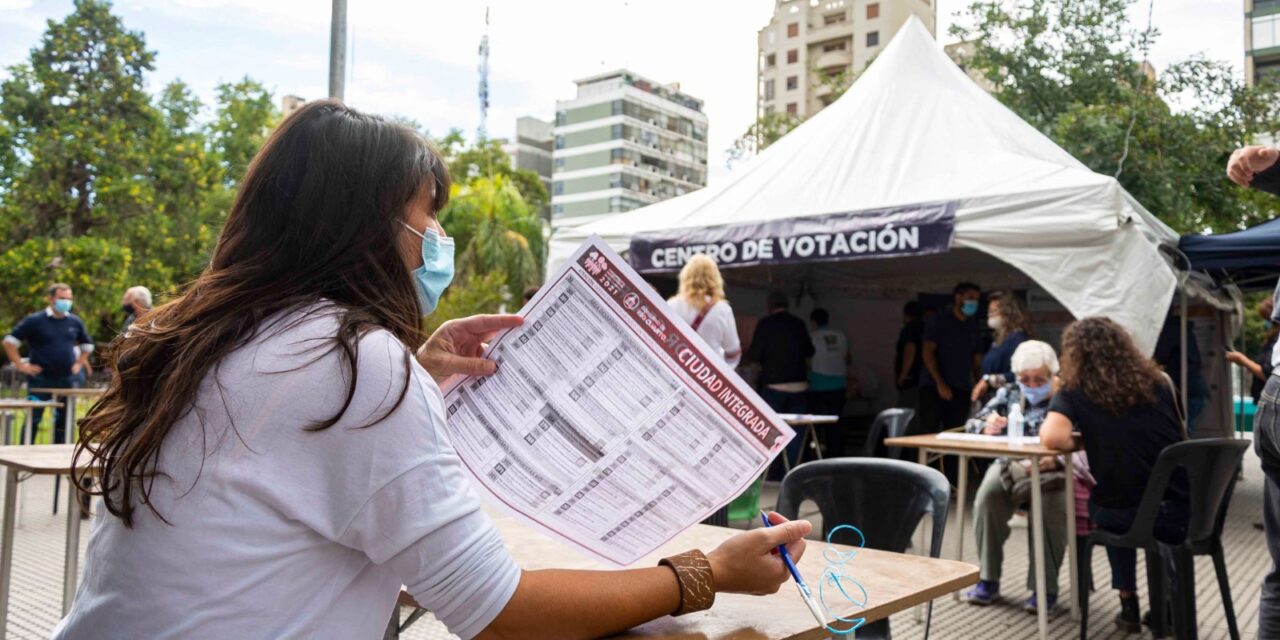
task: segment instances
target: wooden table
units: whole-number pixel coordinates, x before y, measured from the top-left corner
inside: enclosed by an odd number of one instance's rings
[[[68,443],[76,442],[75,423],[75,417],[78,399],[82,397],[95,398],[105,394],[106,388],[86,387],[84,388],[32,388],[28,390],[29,393],[48,394],[52,396],[55,401],[61,397],[67,398],[67,407],[64,412],[65,432]]]
[[[938,433],[885,439],[886,446],[919,449],[919,462],[925,465],[927,453],[951,454],[959,456],[957,512],[956,559],[963,560],[968,462],[969,457],[1026,459],[1031,461],[1032,514],[1033,538],[1037,543],[1032,545],[1036,577],[1037,609],[1039,636],[1042,640],[1047,637],[1048,614],[1044,546],[1044,522],[1039,462],[1042,458],[1063,455],[1060,451],[1047,448],[1037,443],[1012,444],[1006,439],[971,440],[940,438]],[[1064,455],[1067,482],[1064,489],[1067,493],[1066,506],[1068,550],[1066,561],[1069,568],[1070,594],[1068,600],[1073,619],[1078,619],[1079,615],[1076,537],[1074,484],[1071,455]]]
[[[27,419],[24,424],[23,433],[19,438],[20,444],[32,444],[34,439],[34,408],[56,408],[59,403],[52,401],[31,400],[30,399],[0,399],[0,414],[12,414],[25,410]],[[3,440],[5,445],[9,445],[11,438],[11,429],[5,423]]]
[[[831,636],[817,624],[792,584],[784,584],[776,594],[760,597],[732,594],[718,594],[713,609],[679,617],[663,617],[626,632],[623,637],[703,639],[707,640],[750,639],[817,639]],[[868,624],[978,582],[978,569],[971,564],[863,548],[844,570],[868,589],[868,606],[860,610],[851,605],[835,612],[843,617],[866,617]],[[537,532],[505,514],[493,516],[508,548],[522,568],[529,570],[552,568],[577,569],[614,569]],[[695,548],[709,551],[742,530],[704,525],[696,525],[633,566],[655,566],[658,559]],[[815,592],[826,565],[822,557],[823,542],[811,540],[797,567]],[[413,599],[402,593],[401,604],[417,606]],[[847,546],[835,545],[845,551]]]
[[[0,446],[0,466],[5,467],[6,474],[2,528],[0,528],[0,638],[5,637],[12,573],[17,497],[20,471],[36,475],[69,475],[72,470],[74,444],[56,445],[24,445]],[[68,491],[67,519],[62,610],[64,615],[68,612],[76,591],[80,528],[80,505],[75,491]]]
[[[801,438],[802,447],[799,459],[802,460],[804,450],[811,442],[818,460],[823,458],[820,445],[816,436],[815,425],[837,424],[840,416],[832,415],[786,414],[778,414],[789,426],[805,426],[805,432]],[[784,450],[782,454],[785,469],[789,471],[792,467],[789,457]]]

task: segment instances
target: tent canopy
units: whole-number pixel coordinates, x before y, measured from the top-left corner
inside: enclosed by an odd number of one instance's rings
[[[1276,277],[1280,272],[1280,220],[1273,220],[1237,232],[1213,235],[1186,235],[1179,240],[1179,248],[1189,261],[1191,270],[1204,272],[1220,283],[1230,282],[1246,290],[1270,289],[1274,287]]]
[[[983,90],[945,55],[919,20],[912,17],[846,94],[712,187],[582,226],[557,230],[552,239],[551,262],[556,265],[590,234],[598,234],[620,252],[628,249],[633,235],[796,219],[940,202],[955,202],[953,248],[977,249],[1018,269],[1062,303],[1074,316],[1108,315],[1128,327],[1149,354],[1177,284],[1172,270],[1157,248],[1177,243],[1177,236],[1142,207],[1110,177],[1094,173]],[[899,262],[905,271],[913,260],[886,260],[886,268]],[[937,282],[938,291],[949,290],[950,282]]]

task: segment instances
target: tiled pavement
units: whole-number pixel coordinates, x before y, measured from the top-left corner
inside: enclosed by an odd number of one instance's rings
[[[53,479],[39,476],[24,483],[15,547],[15,561],[8,626],[10,638],[46,638],[60,616],[61,584],[65,522],[61,507],[58,517],[50,513]],[[1244,639],[1255,640],[1259,584],[1270,565],[1261,532],[1251,526],[1261,515],[1261,473],[1251,453],[1246,459],[1244,481],[1238,484],[1230,513],[1225,542],[1234,603]],[[974,607],[945,598],[936,600],[932,638],[1035,638],[1035,616],[1022,612],[1017,605],[1028,595],[1022,589],[1028,564],[1024,529],[1016,529],[1006,547],[1006,566],[1002,582],[1010,598],[1005,604],[984,608]],[[1200,638],[1211,640],[1228,637],[1212,565],[1207,558],[1196,560]],[[1091,595],[1092,638],[1134,638],[1117,632],[1111,621],[1119,607],[1113,594],[1107,587],[1110,574],[1103,550],[1094,552],[1093,567],[1100,588]],[[901,640],[921,639],[923,628],[908,611],[891,618],[895,637]],[[402,637],[417,640],[454,637],[428,617],[414,625]],[[1078,628],[1063,608],[1051,622],[1051,637],[1057,639],[1077,638]],[[972,535],[966,535],[966,559],[977,562]],[[1139,562],[1139,582],[1145,594],[1145,579]],[[766,490],[763,502],[772,502],[775,492]],[[88,537],[87,525],[82,532],[82,549]],[[952,546],[944,543],[945,553],[951,553]],[[1061,579],[1065,582],[1067,573],[1064,569]]]

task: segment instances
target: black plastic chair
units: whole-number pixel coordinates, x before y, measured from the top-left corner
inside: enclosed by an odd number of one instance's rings
[[[1211,555],[1214,562],[1231,638],[1238,640],[1239,635],[1229,588],[1221,538],[1223,524],[1239,466],[1250,441],[1230,438],[1192,440],[1173,444],[1162,451],[1148,479],[1144,494],[1133,523],[1126,533],[1116,533],[1094,528],[1081,551],[1085,558],[1090,558],[1093,544],[1142,549],[1146,556],[1152,630],[1158,638],[1167,633],[1166,619],[1173,619],[1175,638],[1189,639],[1197,637],[1193,555]],[[1178,541],[1160,541],[1155,536],[1156,519],[1174,471],[1180,468],[1186,472],[1189,490],[1189,514],[1185,538]],[[1088,612],[1088,590],[1080,589],[1081,639],[1087,638]]]
[[[908,408],[890,408],[882,411],[878,414],[869,430],[864,447],[864,457],[876,457],[877,450],[885,439],[905,436],[909,425],[915,415],[915,410]],[[888,447],[886,457],[893,459],[901,459],[901,448],[895,447]]]
[[[816,504],[822,516],[824,541],[831,529],[843,524],[855,525],[864,533],[866,547],[901,553],[906,551],[922,518],[927,514],[933,519],[929,555],[935,559],[940,556],[950,497],[950,486],[944,474],[925,466],[898,460],[871,458],[840,458],[808,462],[793,469],[782,481],[777,507],[779,514],[792,519],[798,517],[801,503],[810,499]],[[885,619],[863,626],[856,634],[859,639],[890,639],[889,619]],[[855,544],[859,541],[852,533],[842,530],[832,538],[834,543]],[[933,604],[929,602],[924,637],[928,639]]]

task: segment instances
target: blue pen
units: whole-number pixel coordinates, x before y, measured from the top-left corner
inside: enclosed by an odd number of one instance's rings
[[[806,583],[803,579],[784,545],[779,545],[778,549],[780,556],[791,574],[802,598],[820,627],[826,628],[826,620]],[[760,511],[761,519],[765,527],[772,527],[765,511]]]

